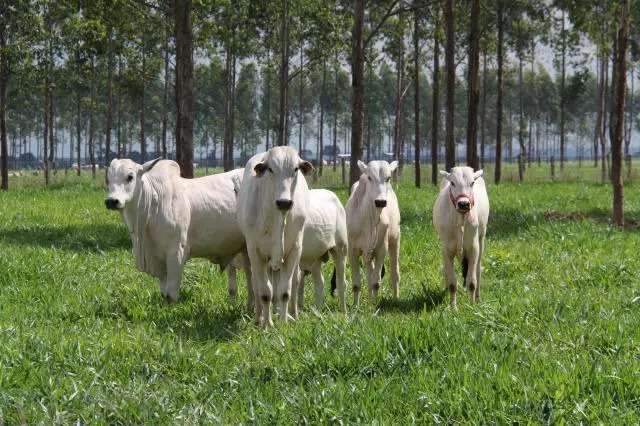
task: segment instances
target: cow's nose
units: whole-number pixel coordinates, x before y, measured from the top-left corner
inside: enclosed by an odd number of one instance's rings
[[[376,207],[378,208],[382,208],[386,207],[387,203],[387,200],[378,200],[378,199],[374,201]]]
[[[276,201],[276,205],[279,210],[286,211],[290,210],[293,204],[293,201],[288,199],[279,199],[277,200]]]
[[[462,200],[457,202],[458,209],[463,210],[469,210],[470,206],[470,202],[468,201]]]
[[[118,200],[113,198],[109,198],[105,199],[105,205],[107,209],[115,210],[118,206]]]

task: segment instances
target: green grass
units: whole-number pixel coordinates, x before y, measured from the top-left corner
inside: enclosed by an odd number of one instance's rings
[[[244,310],[245,285],[239,282],[240,298],[234,305],[227,300],[225,279],[218,269],[203,261],[191,261],[186,269],[180,304],[165,305],[153,279],[135,270],[126,231],[117,215],[102,208],[103,190],[86,179],[58,181],[49,190],[28,185],[0,196],[0,423],[212,423],[409,423],[596,423],[637,424],[640,420],[640,234],[636,228],[619,231],[609,225],[610,186],[585,182],[489,185],[492,213],[489,226],[481,304],[472,305],[461,288],[458,311],[451,310],[441,284],[439,246],[431,225],[431,208],[436,192],[430,185],[418,191],[404,182],[398,190],[402,214],[401,298],[393,301],[386,277],[380,303],[341,315],[332,299],[323,312],[305,312],[298,321],[265,332],[255,328]],[[640,218],[640,186],[626,187],[626,215],[636,223]],[[309,282],[306,301],[312,300]]]

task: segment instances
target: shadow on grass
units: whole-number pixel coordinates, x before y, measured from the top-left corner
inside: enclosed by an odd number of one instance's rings
[[[611,210],[599,208],[593,208],[584,212],[577,211],[571,212],[548,211],[544,213],[545,220],[556,221],[574,221],[591,220],[599,224],[612,225],[612,214]],[[640,228],[640,212],[634,211],[625,211],[625,229],[631,230]]]
[[[428,312],[433,310],[445,301],[445,291],[440,289],[426,288],[423,284],[421,292],[412,294],[410,298],[401,298],[397,299],[393,298],[380,300],[377,306],[380,313],[403,313],[427,311]]]
[[[112,224],[86,224],[88,225],[67,226],[40,225],[0,229],[0,241],[7,244],[14,245],[34,247],[54,248],[64,250],[82,252],[97,252],[130,247],[131,243],[123,226]]]
[[[171,329],[176,333],[185,338],[201,341],[228,341],[238,336],[243,322],[243,318],[245,311],[244,306],[231,306],[215,311],[210,311],[203,307],[198,307],[193,310],[181,309],[172,314],[163,315],[159,320],[154,321],[158,330]],[[170,309],[172,307],[168,306],[166,308]]]

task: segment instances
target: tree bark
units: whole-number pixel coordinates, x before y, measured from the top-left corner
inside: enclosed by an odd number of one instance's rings
[[[565,13],[563,9],[561,20],[562,20],[561,27],[561,76],[560,99],[560,169],[564,170],[565,154],[565,96],[566,74],[566,42],[565,19]]]
[[[323,174],[324,143],[324,101],[325,95],[326,73],[326,60],[323,64],[322,78],[320,98],[320,112],[319,135],[319,148],[318,171],[318,176],[322,176]]]
[[[232,43],[228,42],[225,47],[225,100],[224,136],[223,143],[223,166],[225,171],[233,170],[233,159],[234,125],[233,121],[235,76],[234,61],[234,52]]]
[[[113,86],[112,82],[113,78],[113,69],[114,65],[113,56],[113,43],[112,39],[113,35],[113,29],[109,26],[107,46],[108,51],[107,68],[107,104],[106,117],[105,140],[105,155],[104,164],[105,168],[109,166],[111,150],[111,142],[113,122]],[[105,183],[107,183],[108,177],[107,173],[105,173]]]
[[[362,160],[363,128],[364,64],[364,46],[363,33],[365,0],[355,0],[354,24],[352,30],[352,58],[351,62],[352,80],[352,116],[351,123],[352,127],[351,138],[350,177],[350,187],[358,180],[361,174],[358,165],[358,160]]]
[[[0,167],[1,181],[0,185],[2,190],[6,191],[9,189],[8,178],[8,148],[6,118],[7,90],[10,74],[9,60],[7,50],[7,30],[5,21],[1,21],[0,24]]]
[[[92,58],[91,67],[91,80],[90,97],[89,120],[88,138],[89,160],[91,164],[92,178],[95,180],[96,176],[95,142],[94,138],[95,130],[94,116],[95,104],[95,90],[96,78],[94,58]]]
[[[433,68],[433,89],[432,100],[433,104],[432,109],[432,118],[431,157],[431,181],[433,185],[437,185],[438,181],[438,136],[440,111],[439,98],[439,84],[440,80],[439,71],[440,70],[439,59],[440,49],[437,28],[434,34],[434,45]],[[437,21],[439,13],[436,10],[436,27],[438,25]]]
[[[334,111],[333,136],[333,171],[335,172],[337,168],[337,139],[338,117],[338,71],[339,67],[337,53],[336,54],[334,69],[334,88],[333,107]]]
[[[501,179],[502,151],[502,132],[503,110],[503,58],[504,29],[503,6],[503,0],[498,0],[497,5],[497,27],[498,31],[497,50],[497,94],[496,117],[496,136],[495,161],[494,180],[495,184],[499,184]]]
[[[282,0],[283,9],[281,27],[281,53],[280,76],[279,86],[280,90],[279,112],[278,133],[278,146],[288,145],[288,90],[289,68],[289,4],[288,0]]]
[[[162,158],[167,159],[167,138],[168,116],[168,107],[169,85],[169,37],[170,37],[168,24],[165,28],[164,53],[164,80],[163,97],[162,120],[162,141],[161,146],[162,154]]]
[[[175,86],[177,111],[176,118],[176,159],[180,167],[182,177],[193,178],[193,123],[194,105],[193,82],[193,36],[191,14],[192,0],[175,0],[174,16],[175,20],[176,60],[176,82]]]
[[[420,52],[419,45],[419,12],[417,8],[418,4],[418,0],[414,0],[414,6],[416,9],[414,12],[413,43],[414,53],[414,119],[415,125],[414,148],[414,181],[416,187],[420,189],[421,183],[420,156],[420,60],[419,56]]]
[[[519,180],[521,183],[524,179],[525,163],[526,156],[525,135],[524,103],[524,91],[523,68],[523,64],[524,60],[523,56],[523,52],[519,52],[518,57],[518,73],[519,95],[519,104],[518,137],[520,153],[519,155],[520,159],[519,164]]]
[[[147,159],[147,146],[145,132],[145,97],[146,83],[145,79],[146,57],[144,45],[144,38],[143,36],[142,45],[142,53],[141,76],[141,86],[140,109],[140,147],[141,161],[144,163]]]
[[[479,32],[480,0],[471,0],[471,12],[470,23],[469,44],[468,91],[468,114],[467,137],[467,148],[466,152],[467,160],[467,165],[476,170],[480,167],[477,154],[477,129],[479,98],[480,98],[479,87],[479,42],[480,36]]]
[[[44,95],[43,127],[43,171],[45,183],[45,186],[48,186],[49,182],[49,160],[48,152],[49,120],[49,115],[50,109],[49,105],[50,99],[50,91],[49,74],[48,63],[45,70]],[[14,150],[14,158],[15,156],[15,148]]]
[[[615,75],[617,80],[616,84],[615,109],[616,110],[614,136],[612,147],[611,176],[613,188],[613,223],[620,227],[624,226],[624,199],[622,169],[622,149],[624,133],[624,112],[626,89],[627,66],[626,62],[627,56],[627,47],[629,35],[629,0],[621,0],[620,7],[620,20],[617,38],[616,70]]]
[[[455,27],[453,10],[454,4],[454,0],[446,0],[444,13],[446,32],[445,61],[446,63],[446,114],[445,157],[445,167],[448,172],[455,166],[456,159],[455,152],[454,118],[455,108]]]
[[[483,72],[482,95],[482,106],[481,121],[480,130],[481,134],[480,139],[480,167],[484,169],[485,163],[485,148],[486,126],[487,100],[487,60],[486,49],[483,52]]]

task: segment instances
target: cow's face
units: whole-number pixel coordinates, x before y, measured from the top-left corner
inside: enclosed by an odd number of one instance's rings
[[[379,209],[386,207],[387,203],[387,194],[390,187],[390,183],[392,174],[396,169],[398,165],[397,160],[390,163],[386,161],[371,161],[367,166],[363,161],[358,161],[358,165],[363,175],[367,178],[365,199]]]
[[[475,181],[483,175],[482,169],[475,172],[469,167],[453,167],[451,172],[441,171],[440,173],[449,183],[449,197],[454,207],[459,213],[464,214],[468,213],[474,205],[473,188]]]
[[[295,190],[300,174],[307,175],[313,171],[313,166],[307,161],[301,159],[296,150],[290,147],[282,146],[270,149],[266,154],[263,160],[254,166],[254,171],[258,177],[267,181],[274,195],[274,201],[275,205],[280,211],[284,213],[292,209]]]
[[[160,159],[150,161],[141,165],[129,159],[113,159],[109,167],[107,173],[108,194],[105,200],[105,205],[107,209],[116,210],[122,210],[132,199],[139,181],[142,175],[153,168],[153,167]]]

